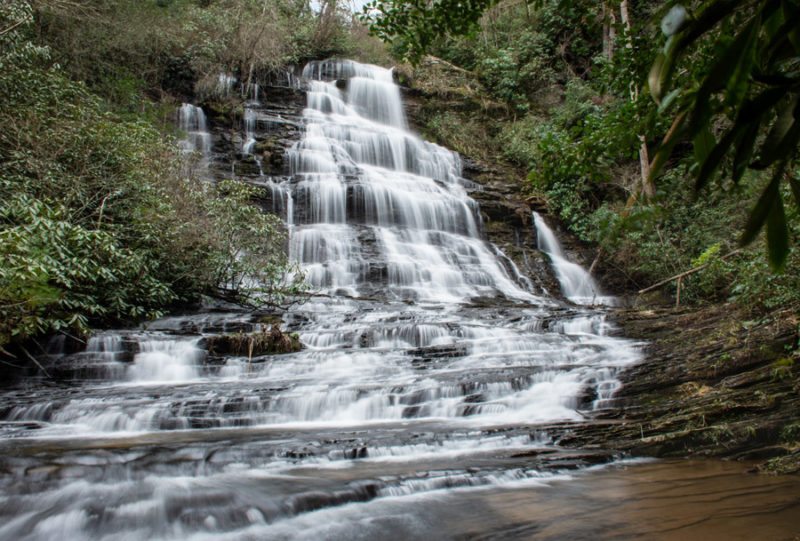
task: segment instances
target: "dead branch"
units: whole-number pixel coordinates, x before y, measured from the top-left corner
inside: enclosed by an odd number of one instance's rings
[[[710,265],[713,261],[709,261],[704,264],[666,279],[644,289],[638,291],[639,296],[640,295],[659,288],[660,287],[675,280],[680,279],[704,269]],[[721,261],[736,254],[740,253],[743,249],[738,249],[719,257]]]

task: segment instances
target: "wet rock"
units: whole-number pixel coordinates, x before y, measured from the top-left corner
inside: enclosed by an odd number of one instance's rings
[[[250,333],[244,333],[213,335],[206,338],[206,345],[210,356],[222,356],[229,355],[253,357],[272,354],[298,352],[302,347],[296,334],[290,335],[282,332],[278,324],[273,324],[269,331],[264,324],[261,331]]]
[[[466,346],[454,344],[452,345],[447,345],[423,347],[409,350],[409,354],[415,357],[427,359],[454,358],[464,356],[468,353]]]
[[[778,312],[750,321],[744,309],[730,305],[690,309],[666,309],[617,312],[618,319],[627,337],[649,339],[646,362],[631,368],[621,374],[623,385],[618,397],[625,408],[609,410],[592,422],[550,427],[560,445],[571,447],[594,445],[638,455],[665,457],[697,456],[765,460],[757,470],[785,472],[800,470],[800,461],[793,454],[800,444],[800,385],[796,372],[779,370],[782,360],[797,358],[798,329],[796,316],[788,311]]]

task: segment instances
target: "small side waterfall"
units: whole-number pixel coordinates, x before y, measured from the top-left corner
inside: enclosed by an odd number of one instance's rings
[[[615,301],[613,297],[603,295],[600,291],[598,286],[591,276],[584,268],[568,259],[557,239],[542,217],[538,213],[533,212],[535,226],[537,232],[538,248],[549,256],[565,297],[576,304],[591,305],[598,304],[613,305]]]
[[[183,103],[179,111],[179,129],[185,133],[185,137],[178,142],[180,148],[187,152],[198,152],[205,158],[211,150],[211,134],[208,132],[206,116],[201,108],[191,104]]]

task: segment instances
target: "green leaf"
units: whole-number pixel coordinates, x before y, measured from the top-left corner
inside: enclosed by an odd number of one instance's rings
[[[756,122],[746,130],[743,136],[737,145],[734,154],[732,177],[733,182],[737,184],[741,179],[753,155],[755,146],[755,141],[759,131],[760,122]]]
[[[741,102],[747,92],[750,74],[756,61],[755,54],[759,27],[757,23],[761,19],[757,16],[753,21],[749,30],[744,37],[743,48],[738,51],[739,60],[729,77],[725,92],[725,105],[732,106]],[[736,46],[736,41],[733,46]]]
[[[666,83],[666,73],[670,68],[671,61],[668,62],[667,57],[664,53],[659,53],[656,57],[650,70],[648,77],[648,87],[651,95],[656,102],[661,105],[665,81]]]
[[[694,148],[695,158],[698,163],[704,163],[707,159],[713,148],[715,149],[716,141],[707,124],[694,136]]]
[[[676,119],[662,142],[657,148],[656,153],[650,165],[650,172],[648,178],[648,182],[654,182],[662,170],[674,147],[685,135],[688,112],[683,111]]]
[[[778,110],[777,117],[772,127],[760,149],[760,155],[758,160],[754,167],[760,169],[764,169],[783,156],[785,152],[792,144],[790,133],[797,123],[793,113],[798,105],[798,96],[796,93]]]
[[[750,215],[744,229],[740,242],[742,246],[750,244],[757,236],[767,219],[774,206],[774,202],[779,194],[780,179],[784,168],[779,166],[770,182],[763,192],[758,201],[751,211]],[[782,166],[786,166],[783,162]]]
[[[759,26],[760,16],[755,16],[746,26],[717,56],[715,61],[704,78],[694,103],[692,119],[688,129],[691,136],[695,134],[709,121],[711,116],[710,99],[713,93],[725,87],[732,79],[736,70],[741,68],[743,61],[742,51],[746,49],[748,43],[755,39]]]
[[[788,178],[795,202],[800,209],[800,182],[789,173]]]
[[[737,125],[727,131],[720,141],[707,154],[705,159],[696,159],[701,166],[695,184],[695,190],[700,190],[708,181],[719,166],[724,156],[738,136],[742,128]]]
[[[665,96],[660,103],[658,110],[659,113],[664,113],[674,101],[682,95],[683,89],[677,88],[679,89],[675,89]]]
[[[778,189],[769,213],[767,223],[767,241],[769,261],[773,269],[778,272],[783,269],[789,250],[788,232],[781,195]]]

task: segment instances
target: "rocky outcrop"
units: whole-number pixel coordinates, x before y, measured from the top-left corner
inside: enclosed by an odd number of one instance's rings
[[[260,331],[249,333],[223,334],[209,336],[205,339],[209,355],[213,357],[219,357],[232,355],[237,356],[257,357],[265,355],[296,352],[302,349],[299,338],[296,334],[288,334],[283,332],[276,322],[268,331],[267,326],[263,325]]]
[[[622,376],[624,385],[619,396],[619,410],[602,412],[601,418],[589,423],[554,427],[561,444],[572,447],[598,447],[644,456],[669,457],[695,456],[759,460],[758,470],[769,472],[800,472],[800,353],[798,349],[798,316],[790,311],[777,312],[768,316],[751,320],[743,309],[727,305],[695,309],[632,310],[619,312],[617,318],[625,334],[631,338],[647,339],[646,361],[627,370]]]

